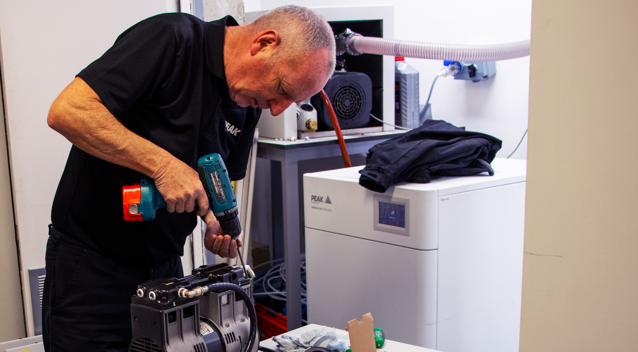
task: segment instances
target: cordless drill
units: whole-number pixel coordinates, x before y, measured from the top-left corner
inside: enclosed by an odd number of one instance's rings
[[[197,163],[199,176],[208,196],[209,206],[219,223],[224,234],[230,235],[232,239],[237,239],[241,232],[241,226],[239,221],[237,203],[226,167],[220,155],[215,153],[200,157]],[[126,221],[149,221],[155,218],[157,210],[168,206],[154,184],[143,178],[138,184],[123,186],[122,191],[124,217]]]

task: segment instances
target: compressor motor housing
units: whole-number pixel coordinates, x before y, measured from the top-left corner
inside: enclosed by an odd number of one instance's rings
[[[370,115],[372,108],[372,82],[369,76],[364,73],[356,72],[337,71],[328,81],[324,89],[332,104],[341,129],[345,129],[360,128],[366,126],[370,121]],[[317,111],[317,118],[320,131],[335,130],[328,111],[319,94],[311,97],[311,102]]]
[[[228,283],[237,285],[243,289],[252,300],[252,281],[246,277],[240,266],[233,266],[224,263],[196,268],[192,274],[180,279],[174,278],[154,280],[138,285],[137,294],[132,297],[131,308],[132,340],[128,352],[179,352],[183,351],[196,352],[242,352],[250,341],[250,316],[244,301],[231,290],[220,292],[210,291],[199,297],[183,298],[178,293],[181,288],[189,290],[215,283]],[[254,344],[251,352],[256,352],[259,344]]]

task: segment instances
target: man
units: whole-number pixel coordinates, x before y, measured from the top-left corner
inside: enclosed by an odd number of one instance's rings
[[[72,142],[73,146],[53,203],[52,219],[46,257],[47,274],[43,300],[43,326],[45,349],[50,351],[127,351],[131,336],[129,304],[138,284],[148,280],[182,275],[180,258],[185,240],[196,225],[195,205],[207,225],[205,247],[217,255],[235,257],[239,244],[224,235],[208,206],[208,200],[195,168],[198,157],[217,151],[224,159],[232,179],[244,178],[252,136],[262,108],[276,115],[282,113],[290,104],[310,98],[323,87],[333,72],[335,53],[333,33],[325,20],[311,10],[295,6],[287,6],[273,10],[252,24],[240,26],[229,16],[213,22],[204,22],[187,14],[163,14],[144,20],[124,32],[104,55],[81,72],[52,104],[47,124]],[[122,214],[121,186],[139,181],[141,177],[151,178],[168,204],[166,210],[159,210],[154,221],[126,223]]]

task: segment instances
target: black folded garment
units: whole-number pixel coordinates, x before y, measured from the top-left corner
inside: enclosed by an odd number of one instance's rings
[[[426,120],[422,126],[409,131],[404,134],[375,145],[368,151],[365,168],[361,170],[359,184],[364,187],[373,191],[383,193],[393,184],[403,182],[428,183],[434,178],[445,176],[467,176],[476,175],[486,172],[492,177],[494,171],[490,164],[501,147],[502,141],[489,135],[476,132],[470,132],[441,120]]]

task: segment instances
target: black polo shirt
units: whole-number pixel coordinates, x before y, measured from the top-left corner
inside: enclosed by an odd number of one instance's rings
[[[214,22],[204,22],[191,15],[174,13],[155,16],[140,22],[121,34],[111,48],[101,57],[78,74],[98,95],[110,112],[129,130],[159,146],[195,169],[197,158],[215,151],[223,157],[232,179],[237,180],[244,177],[254,130],[260,115],[260,109],[238,107],[229,97],[224,71],[223,50],[225,27],[238,24],[230,15]],[[136,183],[145,175],[130,169],[113,164],[92,156],[73,146],[55,196],[52,211],[52,225],[61,232],[110,257],[119,264],[150,267],[183,254],[184,241],[196,225],[196,213],[169,214],[166,210],[159,210],[155,219],[147,222],[124,222],[121,190],[123,185]]]

